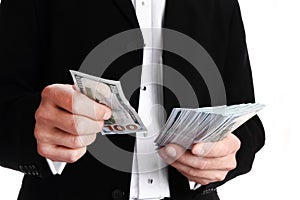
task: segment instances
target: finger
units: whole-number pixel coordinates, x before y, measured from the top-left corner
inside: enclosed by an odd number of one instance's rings
[[[213,182],[211,181],[213,180],[203,178],[193,177],[179,170],[178,170],[181,174],[185,176],[189,181],[192,181],[197,183],[201,185],[207,185]]]
[[[185,173],[178,170],[181,174],[185,176],[189,181],[192,181],[204,186],[205,185],[207,185],[214,182],[217,182],[217,180],[208,179],[204,178],[194,177],[190,176],[187,174],[185,174]],[[216,173],[218,173],[217,171]]]
[[[96,134],[84,136],[79,136],[73,135],[56,128],[40,128],[36,127],[35,130],[35,134],[36,138],[39,143],[45,143],[54,145],[59,146],[68,147],[66,148],[76,149],[84,147],[89,145],[94,142],[96,138]]]
[[[100,104],[92,100],[86,96],[78,92],[75,92],[73,96],[73,108],[72,112],[75,114],[85,116],[90,118],[94,120],[107,120],[111,117],[112,113],[110,108],[102,104]]]
[[[186,154],[187,150],[180,146],[181,145],[173,144],[169,144],[164,147],[160,149],[159,150],[158,152],[161,157],[169,164],[173,163],[174,162],[182,156]]]
[[[201,157],[193,155],[190,151],[186,151],[183,155],[176,160],[176,162],[178,162],[184,165],[186,165],[193,168],[201,170],[231,170],[235,168],[236,164],[235,153],[233,153],[223,157],[212,158],[208,157]]]
[[[59,108],[56,108],[52,109],[47,110],[49,111],[43,110],[39,110],[39,111],[36,115],[36,120],[40,123],[46,126],[52,125],[52,126],[57,128],[74,135],[86,135],[98,133],[102,130],[104,122],[102,121],[96,121],[86,117],[78,115],[74,115],[64,110],[58,109]]]
[[[240,141],[236,136],[232,134],[227,134],[229,135],[222,140],[217,142],[198,143],[196,144],[192,147],[192,153],[195,155],[205,157],[223,157],[233,153],[237,152],[240,147]]]
[[[86,152],[86,147],[81,148],[77,149],[72,149],[64,147],[47,144],[42,143],[38,143],[37,149],[38,147],[38,152],[40,155],[53,161],[64,162],[73,163],[75,162],[83,156]]]
[[[172,166],[191,180],[196,182],[197,182],[201,179],[203,179],[210,180],[215,182],[224,180],[228,172],[229,171],[223,170],[201,170],[190,167],[182,164],[178,162],[174,162],[173,164],[172,162]],[[195,180],[199,179],[196,181]]]
[[[69,112],[77,115],[81,115],[90,118],[94,120],[106,120],[110,118],[111,114],[111,109],[104,105],[97,103],[86,96],[75,90],[73,86],[71,85],[54,84],[47,87],[43,90],[42,95],[43,99],[46,99],[47,101],[52,103],[58,107],[68,111]]]
[[[55,105],[59,107],[72,113],[73,109],[73,96],[75,92],[74,88],[70,85],[57,84],[53,84],[46,87],[42,92],[42,99]]]

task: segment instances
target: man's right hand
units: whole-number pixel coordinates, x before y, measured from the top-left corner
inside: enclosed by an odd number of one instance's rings
[[[74,86],[68,85],[55,84],[46,87],[42,93],[42,99],[39,107],[36,112],[35,117],[36,121],[34,133],[37,143],[37,149],[39,154],[54,161],[58,161],[71,163],[75,162],[85,154],[88,145],[95,141],[97,132],[98,133],[102,130],[105,120],[109,119],[111,115],[111,109],[106,106],[97,103],[86,96],[75,90]]]

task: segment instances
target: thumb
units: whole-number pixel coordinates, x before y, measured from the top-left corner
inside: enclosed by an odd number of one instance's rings
[[[171,162],[173,162],[179,158],[184,154],[186,150],[182,147],[176,144],[169,144],[159,150],[159,153],[161,157],[165,160],[166,160],[170,163]]]

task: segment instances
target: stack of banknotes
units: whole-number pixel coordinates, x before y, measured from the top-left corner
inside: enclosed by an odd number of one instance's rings
[[[222,140],[228,133],[232,133],[233,131],[252,117],[259,111],[265,107],[265,105],[257,103],[248,103],[246,104],[242,104],[227,106],[205,107],[196,109],[178,108],[174,108],[167,121],[160,131],[155,141],[156,145],[160,147],[164,146],[170,143],[178,144],[187,149],[191,148],[193,144],[201,142],[216,142]]]
[[[184,108],[174,108],[167,121],[158,134],[157,138],[155,140],[155,144],[159,147],[165,146],[169,143],[176,143],[188,149],[195,143],[202,142],[213,142],[221,140],[229,133],[230,133],[247,121],[265,107],[265,105],[257,103],[247,103],[235,105],[225,106],[207,107],[194,109]],[[140,118],[138,114],[126,98],[123,92],[120,82],[104,79],[79,72],[71,70],[70,72],[73,78],[74,83],[79,91],[95,101],[105,105],[112,109],[112,116],[109,120],[105,121],[104,127],[101,133],[104,135],[111,134],[128,134],[143,131],[147,131],[147,129]]]

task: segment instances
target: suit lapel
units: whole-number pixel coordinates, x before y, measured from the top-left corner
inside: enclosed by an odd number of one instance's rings
[[[135,13],[134,7],[131,1],[132,0],[113,0],[113,1],[118,8],[124,16],[134,28],[138,28],[139,26],[138,20]]]

